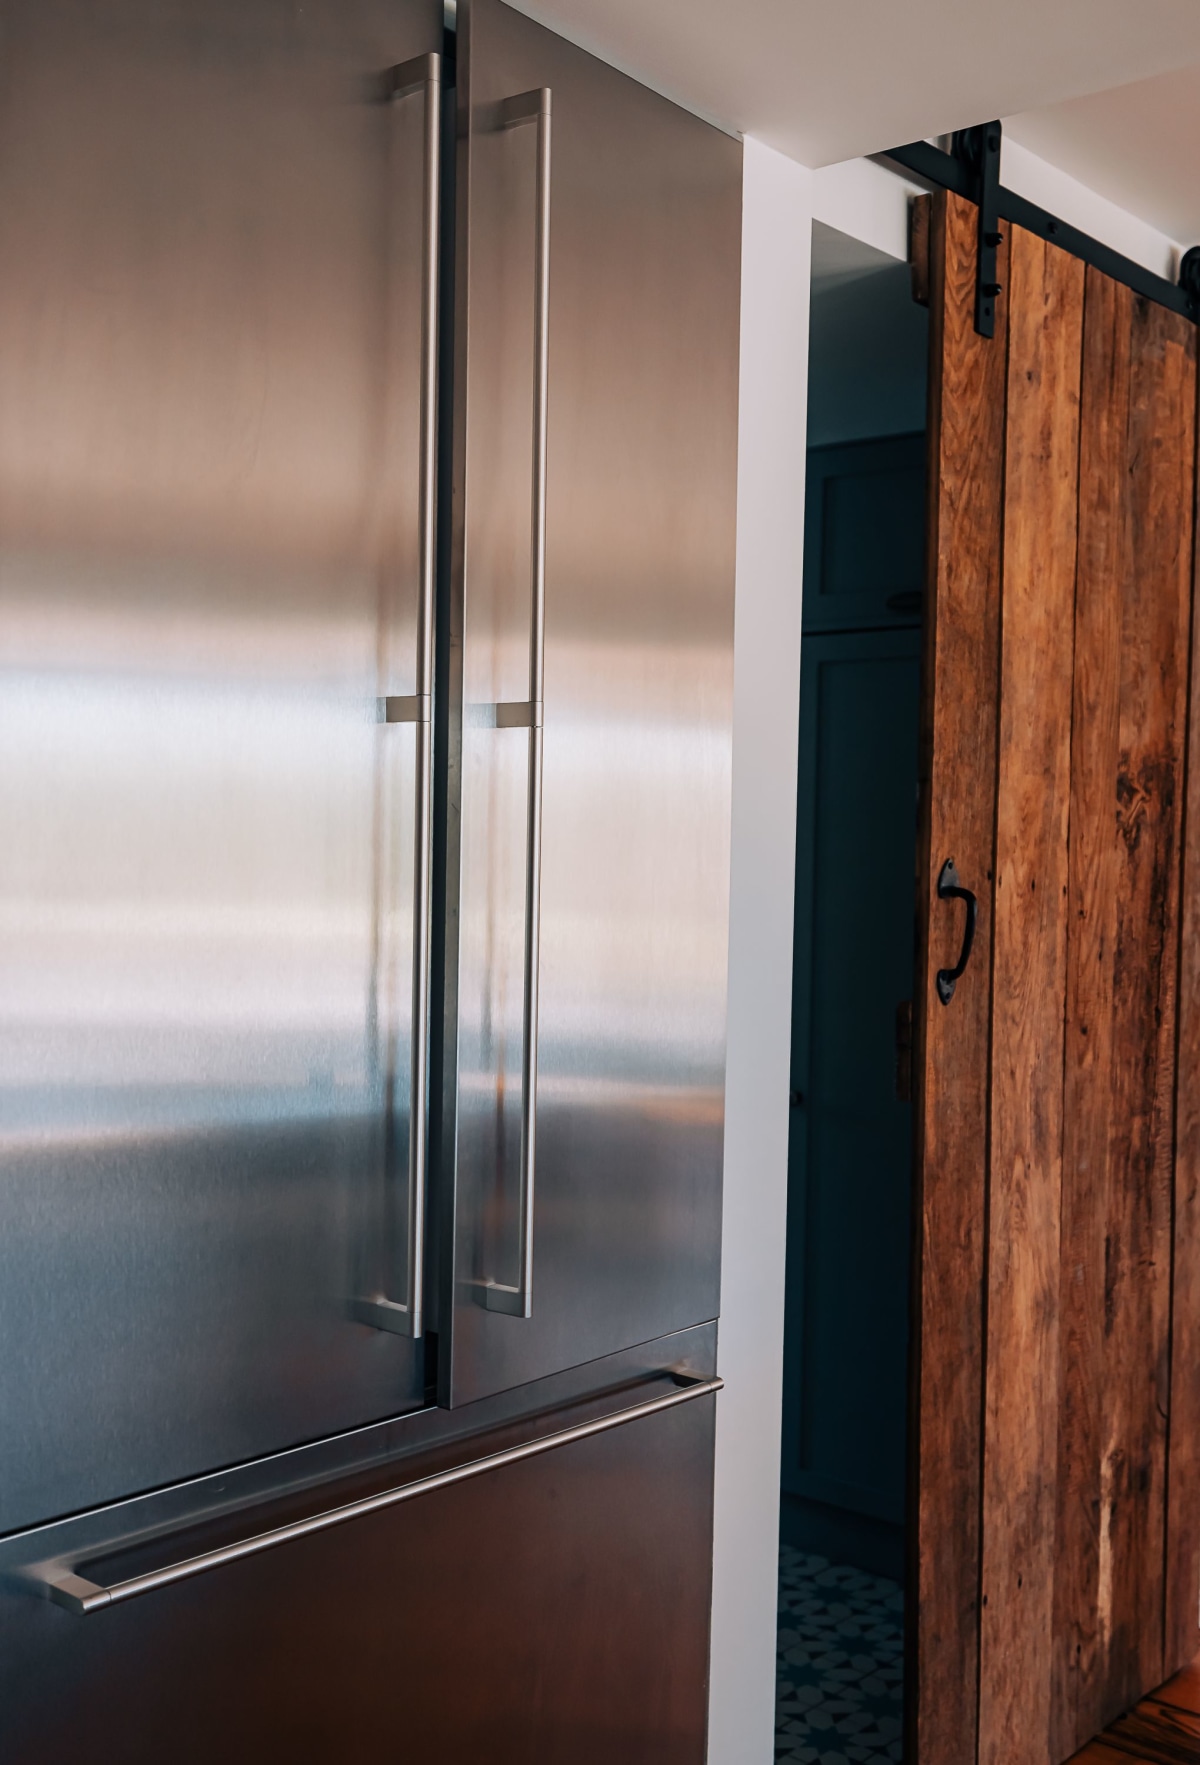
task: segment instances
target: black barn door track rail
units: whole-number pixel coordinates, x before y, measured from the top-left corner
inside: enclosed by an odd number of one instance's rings
[[[948,189],[980,206],[975,328],[982,336],[994,336],[995,296],[1001,291],[996,280],[996,247],[1000,242],[999,223],[1005,220],[1055,244],[1138,294],[1200,323],[1200,247],[1190,247],[1181,260],[1178,284],[1174,284],[999,184],[1002,129],[999,120],[955,133],[950,154],[923,140],[892,149],[875,157],[930,187]]]

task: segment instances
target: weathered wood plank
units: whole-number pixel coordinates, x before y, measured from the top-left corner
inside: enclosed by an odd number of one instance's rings
[[[1182,888],[1176,1097],[1170,1399],[1169,1414],[1164,1672],[1189,1664],[1200,1647],[1200,1285],[1200,623],[1193,615],[1188,754]]]
[[[976,209],[953,195],[938,195],[931,207],[931,313],[929,581],[922,705],[922,766],[915,1069],[915,1234],[910,1509],[907,1753],[927,1765],[964,1765],[975,1758],[983,1341],[983,1273],[999,627],[1007,298],[998,298],[995,340],[979,339],[973,327]],[[935,885],[942,863],[950,857],[980,902],[975,954],[949,1006],[941,1005],[933,983],[937,968],[954,964],[962,935],[962,912],[936,900]],[[1007,283],[1005,244],[999,280]]]
[[[1088,273],[1086,292],[1081,398],[1080,472],[1070,833],[1069,932],[1064,1078],[1064,1137],[1060,1256],[1060,1400],[1057,1505],[1058,1569],[1055,1582],[1052,1758],[1063,1758],[1079,1741],[1079,1713],[1092,1705],[1105,1651],[1098,1613],[1102,1596],[1111,1604],[1111,1552],[1098,1518],[1105,1501],[1100,1472],[1106,1423],[1103,1384],[1105,1266],[1113,1056],[1112,954],[1115,942],[1117,853],[1112,811],[1120,725],[1121,599],[1130,570],[1125,461],[1129,411],[1130,291]],[[1099,1718],[1086,1729],[1085,1738],[1105,1726]]]
[[[1188,618],[1194,382],[1193,327],[1091,269],[1087,276],[1083,365],[1070,844],[1070,901],[1061,1232],[1060,1391],[1053,1757],[1060,1758],[1128,1706],[1162,1675],[1162,1557],[1171,1205],[1171,1126],[1182,750]]]
[[[983,1765],[1037,1765],[1047,1757],[1051,1731],[1059,1364],[1058,1319],[1071,724],[1080,383],[1084,273],[1082,263],[1018,228],[1011,229],[1009,260],[1009,336],[994,934],[978,1757]]]
[[[1155,303],[1133,302],[1128,456],[1131,571],[1123,603],[1120,745],[1115,788],[1120,877],[1113,979],[1115,1128],[1112,1155],[1105,1297],[1106,1401],[1111,1426],[1102,1481],[1110,1503],[1111,1593],[1102,1721],[1166,1675],[1163,1647],[1164,1546],[1169,1340],[1180,851],[1190,616],[1196,360],[1194,326]]]

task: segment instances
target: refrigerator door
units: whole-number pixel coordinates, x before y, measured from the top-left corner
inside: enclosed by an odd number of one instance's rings
[[[441,1399],[458,1404],[717,1315],[728,878],[741,145],[494,0],[465,0],[459,7],[454,549],[449,610],[449,756],[443,1150],[456,1176],[444,1230],[454,1294],[450,1350],[440,1352]]]
[[[424,1401],[423,1343],[358,1320],[391,1301],[390,1322],[410,1330],[411,1083],[415,953],[423,947],[421,881],[427,724],[430,450],[436,92],[431,62],[388,71],[441,48],[441,5],[422,0],[2,0],[5,70],[0,126],[0,829],[0,1530],[392,1414]]]

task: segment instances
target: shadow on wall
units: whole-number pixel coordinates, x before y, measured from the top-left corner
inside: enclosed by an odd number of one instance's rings
[[[928,313],[911,299],[909,266],[883,257],[862,246],[863,263],[853,268],[836,265],[834,251],[824,251],[822,235],[838,236],[818,222],[814,226],[814,252],[808,410],[808,444],[810,448],[851,440],[915,433],[925,429]],[[831,266],[822,274],[823,260]]]

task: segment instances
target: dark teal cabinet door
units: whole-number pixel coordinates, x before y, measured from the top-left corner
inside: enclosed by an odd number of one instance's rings
[[[897,1564],[904,1505],[912,1111],[897,1093],[896,1010],[912,997],[920,631],[912,628],[806,635],[803,648],[794,984],[783,1471],[784,1496],[808,1510],[803,1542],[819,1548],[823,1522],[834,1553],[853,1553],[856,1524],[880,1569]],[[880,1526],[895,1530],[894,1549],[879,1557]]]

